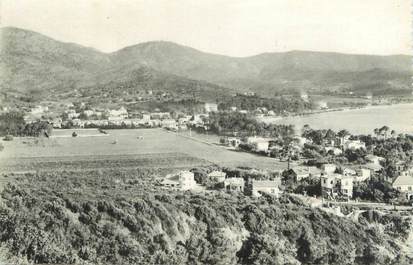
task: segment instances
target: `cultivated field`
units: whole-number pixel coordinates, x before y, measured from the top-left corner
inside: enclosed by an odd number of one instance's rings
[[[140,158],[151,157],[151,161],[159,167],[173,167],[182,166],[180,157],[186,160],[185,165],[192,166],[188,161],[188,157],[192,157],[194,166],[204,162],[233,167],[240,166],[267,169],[286,169],[286,164],[270,158],[247,153],[228,150],[214,143],[214,138],[201,139],[194,135],[190,138],[160,129],[124,129],[122,130],[108,130],[108,134],[101,134],[94,130],[57,130],[52,134],[57,137],[36,139],[30,138],[16,138],[10,142],[3,142],[5,149],[0,154],[0,163],[7,164],[14,163],[18,165],[18,161],[26,161],[45,159],[52,161],[59,161],[67,159],[77,160],[92,159],[100,159],[106,156],[112,156],[109,160],[117,160],[124,157],[140,155]],[[76,131],[80,137],[71,137],[72,131]],[[164,156],[169,157],[167,164],[160,158]],[[137,161],[137,165],[144,166],[145,164]]]

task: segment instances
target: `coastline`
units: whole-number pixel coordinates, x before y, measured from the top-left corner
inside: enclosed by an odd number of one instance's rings
[[[256,115],[256,119],[262,122],[267,123],[271,123],[285,119],[289,118],[298,117],[303,117],[321,114],[335,112],[347,112],[364,110],[377,109],[389,108],[397,106],[409,105],[413,105],[413,102],[399,102],[401,103],[383,104],[371,105],[352,107],[343,107],[326,109],[300,113],[296,113],[285,116],[271,116],[257,117]]]

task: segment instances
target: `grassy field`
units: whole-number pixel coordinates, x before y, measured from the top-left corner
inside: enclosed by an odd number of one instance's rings
[[[194,134],[194,138],[190,138],[160,129],[139,129],[131,130],[125,129],[123,130],[108,130],[108,134],[100,134],[95,130],[55,130],[54,135],[58,137],[36,139],[32,138],[16,138],[10,142],[3,142],[5,148],[0,154],[0,163],[8,164],[11,161],[29,161],[34,159],[47,158],[52,161],[59,161],[72,157],[73,160],[91,159],[97,159],[103,156],[112,156],[115,160],[124,156],[132,156],[139,155],[142,157],[152,157],[153,163],[161,167],[170,166],[172,167],[181,166],[180,158],[169,160],[167,164],[162,160],[157,161],[156,155],[161,155],[169,157],[176,157],[178,152],[184,158],[190,157],[195,158],[192,165],[199,165],[201,161],[231,167],[244,166],[265,169],[282,169],[286,168],[286,164],[269,157],[265,157],[247,153],[228,150],[214,143],[219,138],[213,137],[203,138]],[[80,137],[71,137],[72,131],[77,131]],[[185,164],[191,167],[191,162]]]

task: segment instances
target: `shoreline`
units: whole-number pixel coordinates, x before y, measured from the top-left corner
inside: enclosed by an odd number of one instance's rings
[[[384,104],[370,105],[355,107],[344,107],[321,110],[320,110],[308,112],[291,114],[287,116],[271,116],[257,117],[256,115],[256,119],[262,122],[267,123],[271,123],[285,119],[297,117],[306,117],[314,115],[329,113],[336,112],[343,112],[358,111],[363,110],[378,109],[389,108],[398,106],[409,105],[413,105],[413,102],[400,102],[402,103]]]

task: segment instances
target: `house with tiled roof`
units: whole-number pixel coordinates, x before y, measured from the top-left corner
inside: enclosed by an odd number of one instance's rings
[[[413,170],[409,170],[407,171],[403,171],[394,181],[392,185],[393,187],[401,192],[405,193],[408,199],[413,199]]]

